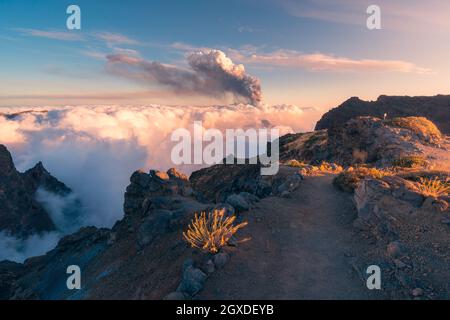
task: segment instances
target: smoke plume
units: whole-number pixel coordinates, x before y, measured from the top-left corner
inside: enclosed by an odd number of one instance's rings
[[[240,102],[249,103],[258,107],[262,100],[262,93],[259,79],[247,74],[242,64],[235,64],[220,50],[205,49],[205,50],[195,52],[187,56],[188,68],[183,68],[172,65],[162,64],[158,62],[150,61],[134,56],[123,54],[107,55],[107,68],[111,73],[137,81],[152,84],[158,84],[166,87],[180,94],[195,95],[200,95],[214,97],[222,97],[228,94],[232,95],[235,102]]]

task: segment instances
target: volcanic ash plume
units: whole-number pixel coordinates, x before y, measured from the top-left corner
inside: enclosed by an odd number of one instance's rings
[[[212,90],[217,92],[224,91],[233,93],[235,96],[244,98],[253,105],[258,105],[262,100],[262,93],[259,79],[250,75],[246,74],[244,66],[242,64],[236,65],[220,50],[206,50],[194,53],[188,56],[188,62],[192,69],[201,77],[205,78],[205,84],[208,84]]]
[[[227,94],[231,94],[234,98],[235,102],[240,102],[249,103],[255,106],[259,106],[262,100],[261,88],[259,79],[247,74],[243,65],[234,64],[222,51],[207,49],[190,54],[187,58],[189,68],[183,68],[178,66],[163,64],[158,62],[145,60],[134,56],[130,56],[123,54],[107,55],[107,69],[114,74],[137,81],[152,84],[157,84],[162,85],[180,94],[195,95],[200,95],[214,97],[223,97]]]

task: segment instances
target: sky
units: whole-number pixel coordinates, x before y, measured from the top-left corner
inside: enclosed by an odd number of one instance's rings
[[[271,105],[289,104],[326,110],[353,96],[373,100],[382,94],[395,95],[425,95],[448,94],[450,81],[450,2],[446,0],[305,0],[230,0],[226,1],[204,0],[127,1],[37,0],[22,1],[0,0],[0,106],[18,106],[100,104],[131,105],[162,104],[171,105],[180,104],[205,105],[230,103],[236,100],[254,102],[244,90],[260,84],[263,102]],[[367,7],[376,3],[381,9],[381,30],[369,30],[366,25]],[[73,3],[81,8],[81,30],[68,30],[66,9]],[[221,67],[228,68],[225,73],[216,74],[217,65],[210,65],[218,56],[202,56],[200,63],[192,53],[211,49],[220,50]]]

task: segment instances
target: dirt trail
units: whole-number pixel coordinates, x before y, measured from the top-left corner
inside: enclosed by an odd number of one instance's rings
[[[220,272],[216,272],[208,279],[204,289],[199,295],[199,299],[380,299],[378,291],[366,289],[365,281],[354,271],[349,262],[351,256],[356,256],[365,246],[353,231],[351,224],[356,214],[350,196],[335,189],[332,185],[333,176],[320,176],[318,177],[306,177],[299,189],[289,199],[274,197],[263,199],[256,209],[249,211],[245,220],[249,221],[249,226],[241,231],[239,237],[253,237],[250,241],[239,245],[232,254],[232,258]]]

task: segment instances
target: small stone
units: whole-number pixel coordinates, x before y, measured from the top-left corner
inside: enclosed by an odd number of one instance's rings
[[[253,204],[259,202],[260,200],[260,198],[250,193],[246,192],[242,192],[238,194],[245,199],[249,204]]]
[[[236,237],[233,236],[229,239],[228,244],[230,246],[237,247],[238,245],[238,241]]]
[[[353,223],[353,227],[361,231],[368,231],[370,228],[367,222],[360,218],[356,218]]]
[[[215,270],[215,266],[212,260],[210,258],[209,260],[205,262],[203,268],[202,267],[203,271],[204,271],[208,274],[212,274]]]
[[[186,295],[182,292],[175,291],[170,293],[163,298],[163,300],[185,300],[187,299]]]
[[[412,294],[414,297],[418,297],[423,295],[423,289],[419,288],[414,288],[416,289],[412,290]]]
[[[395,265],[398,269],[402,269],[408,266],[405,263],[399,259],[394,259],[394,263]]]
[[[291,197],[291,193],[288,191],[284,191],[279,195],[283,198],[289,198]]]
[[[399,241],[395,241],[390,243],[387,245],[387,254],[388,256],[393,258],[401,256],[403,251],[402,245]]]
[[[228,261],[229,260],[229,256],[228,254],[224,252],[221,252],[214,255],[213,260],[215,266],[219,269],[223,268]]]
[[[193,267],[194,266],[194,262],[193,259],[190,258],[186,259],[183,263],[182,269],[184,273],[186,269],[190,267]]]
[[[190,296],[193,296],[199,292],[203,287],[204,282],[208,276],[199,269],[195,268],[192,266],[188,266],[183,273],[182,280],[176,291],[184,293]]]

